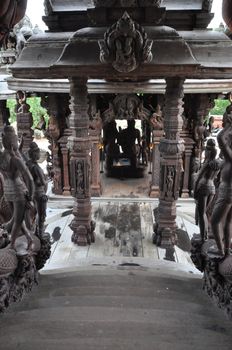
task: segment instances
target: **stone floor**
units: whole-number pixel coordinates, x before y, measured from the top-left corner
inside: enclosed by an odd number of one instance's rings
[[[44,269],[46,270],[55,269],[66,267],[100,264],[115,265],[124,263],[126,264],[153,265],[156,261],[165,259],[165,250],[155,246],[152,242],[153,228],[153,210],[158,204],[157,200],[153,200],[146,198],[96,198],[92,200],[92,217],[96,223],[96,243],[83,247],[75,246],[71,241],[72,232],[69,226],[72,219],[71,208],[72,206],[70,201],[70,206],[62,209],[48,209],[49,213],[47,231],[52,235],[52,254]],[[178,239],[178,244],[175,248],[175,258],[176,262],[186,267],[184,268],[198,274],[191,261],[189,253],[190,249],[190,240],[193,234],[199,232],[198,228],[194,223],[194,206],[192,200],[180,200],[178,203],[178,212],[177,223],[179,228]]]

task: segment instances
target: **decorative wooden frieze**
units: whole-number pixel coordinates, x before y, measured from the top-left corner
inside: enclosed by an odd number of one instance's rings
[[[83,246],[94,242],[94,224],[91,220],[90,182],[90,148],[91,146],[89,136],[89,122],[87,92],[87,79],[70,79],[71,91],[71,104],[70,108],[71,112],[70,121],[70,127],[72,134],[69,138],[68,144],[70,151],[70,165],[71,187],[71,191],[74,198],[74,205],[73,212],[74,218],[70,226],[73,231],[72,240],[75,243]]]
[[[116,71],[124,73],[132,72],[137,68],[143,63],[148,63],[152,61],[153,57],[152,50],[153,40],[149,40],[145,31],[143,27],[138,24],[139,23],[134,22],[127,12],[124,12],[123,16],[113,25],[106,32],[103,40],[99,40],[100,54],[100,61],[107,64],[110,63]]]
[[[93,0],[95,7],[155,7],[159,7],[161,4],[163,0]]]

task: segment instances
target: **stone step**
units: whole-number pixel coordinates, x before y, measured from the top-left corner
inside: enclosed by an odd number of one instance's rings
[[[164,267],[160,270],[132,267],[104,268],[90,267],[59,273],[48,273],[40,276],[40,285],[19,304],[12,307],[0,318],[0,350],[62,350],[67,349],[90,350],[117,349],[166,350],[170,349],[179,350],[196,350],[211,349],[230,350],[232,338],[231,329],[231,323],[227,320],[222,311],[217,308],[202,290],[202,282],[199,276],[181,271],[171,271]]]

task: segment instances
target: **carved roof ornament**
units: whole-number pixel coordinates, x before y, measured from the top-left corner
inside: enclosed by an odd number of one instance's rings
[[[202,9],[206,11],[210,12],[212,8],[213,0],[203,0]]]
[[[159,7],[161,4],[163,0],[107,0],[93,0],[95,7],[155,7]]]
[[[125,11],[122,17],[114,24],[108,29],[104,36],[104,40],[100,40],[98,41],[100,49],[100,61],[103,63],[111,63],[114,69],[119,72],[126,73],[134,71],[140,64],[144,63],[148,63],[152,61],[153,57],[152,50],[153,40],[147,39],[147,35],[143,27],[137,23],[133,21],[127,12]]]

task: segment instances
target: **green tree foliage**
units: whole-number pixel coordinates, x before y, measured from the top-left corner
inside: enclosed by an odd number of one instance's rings
[[[27,102],[30,106],[30,112],[32,113],[33,119],[33,127],[35,127],[38,123],[41,115],[44,115],[46,122],[48,122],[48,117],[47,112],[45,108],[41,107],[41,98],[39,97],[29,97],[31,98],[27,98]],[[16,121],[16,113],[15,109],[16,105],[16,100],[14,99],[10,99],[8,100],[7,101],[7,107],[9,108],[10,112],[10,123],[12,123]]]
[[[227,100],[216,99],[215,101],[215,105],[213,109],[210,110],[209,114],[212,115],[223,115],[226,109],[226,108],[230,103],[230,101],[226,99]]]

